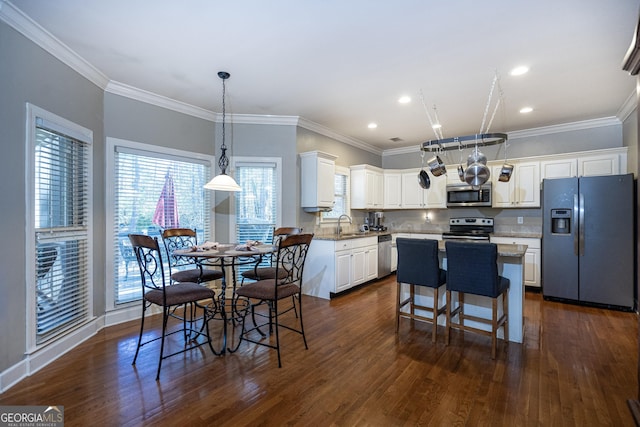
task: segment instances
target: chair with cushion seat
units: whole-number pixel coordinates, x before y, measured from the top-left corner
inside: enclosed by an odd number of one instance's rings
[[[491,336],[492,340],[491,358],[495,360],[497,343],[497,331],[502,326],[504,333],[504,340],[508,343],[508,298],[509,280],[498,274],[497,257],[497,245],[492,243],[475,243],[446,241],[447,270],[447,312],[446,343],[449,343],[451,328],[479,333]],[[464,309],[464,294],[469,294],[492,298],[492,315],[490,319],[465,314]],[[466,320],[492,325],[490,331],[473,327],[465,324]],[[452,292],[458,292],[458,306],[453,309]],[[499,317],[498,306],[498,300],[502,296],[502,315]],[[458,315],[458,322],[454,323],[452,319]]]
[[[275,260],[275,254],[271,258],[271,266],[267,267],[260,267],[260,263],[256,263],[254,267],[241,273],[242,277],[241,287],[244,284],[244,280],[247,279],[257,281],[267,279],[272,279],[276,277],[276,268],[274,264]],[[280,227],[273,230],[273,245],[278,245],[279,240],[289,235],[302,233],[302,229],[294,227]],[[280,274],[284,274],[284,270],[280,270]]]
[[[246,329],[245,324],[246,314],[243,319],[242,328],[242,339],[277,350],[278,360],[278,366],[281,366],[279,329],[285,328],[298,333],[302,335],[305,349],[308,349],[303,324],[301,292],[303,271],[306,256],[314,234],[292,234],[278,241],[278,248],[274,265],[276,270],[274,278],[261,280],[246,284],[235,291],[237,296],[259,301],[251,306],[253,328]],[[284,314],[295,309],[296,302],[285,306],[282,300],[290,297],[297,300],[298,311],[296,317],[300,327],[281,323],[281,319]],[[264,326],[268,326],[270,332],[275,329],[275,344],[260,328]],[[268,309],[266,314],[256,312],[256,306],[267,305]],[[267,317],[265,323],[259,325],[256,321],[256,316]],[[262,338],[256,339],[250,337],[254,331],[258,332]]]
[[[177,282],[190,282],[203,283],[213,281],[222,278],[223,274],[221,270],[206,268],[194,257],[182,257],[173,255],[174,250],[186,249],[197,245],[197,235],[195,229],[183,228],[173,228],[163,230],[162,237],[169,261],[169,273],[172,281]]]
[[[396,274],[397,278],[396,321],[396,334],[399,329],[400,318],[405,318],[433,323],[432,336],[432,342],[436,342],[438,317],[446,312],[446,304],[438,308],[439,296],[439,288],[446,283],[446,272],[439,267],[438,250],[438,240],[398,238],[396,242],[398,257],[398,261]],[[415,286],[433,288],[433,303],[431,307],[416,303]],[[409,297],[402,301],[402,284],[409,284]],[[416,309],[432,313],[432,317],[426,317],[415,312]],[[409,311],[403,311],[402,307],[409,305]]]
[[[136,350],[132,364],[135,365],[140,348],[150,343],[161,339],[160,352],[156,378],[158,381],[163,360],[174,355],[182,353],[196,347],[207,344],[215,355],[220,354],[213,349],[209,331],[208,320],[217,310],[214,290],[194,282],[178,282],[170,285],[166,284],[162,256],[157,238],[139,234],[130,234],[129,238],[139,266],[142,286],[142,312],[140,333]],[[142,342],[144,328],[145,314],[150,305],[156,305],[162,308],[162,335]],[[185,341],[181,348],[165,356],[165,338],[176,333],[183,333]],[[169,318],[177,318],[182,321],[182,328],[167,332]],[[178,317],[177,311],[180,306],[184,306],[185,316]],[[198,318],[193,315],[198,309],[202,309],[202,316]],[[202,303],[209,300],[211,311]],[[191,309],[188,321],[186,314],[188,305]]]

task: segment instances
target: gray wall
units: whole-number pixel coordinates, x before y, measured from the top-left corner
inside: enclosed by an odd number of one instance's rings
[[[25,169],[26,165],[25,146],[26,101],[94,131],[93,185],[94,242],[104,242],[104,178],[103,91],[79,75],[5,24],[0,20],[0,128],[2,132],[2,157],[0,171],[0,191],[2,195],[2,219],[0,226],[3,243],[0,247],[0,299],[2,306],[0,313],[0,322],[3,326],[0,336],[0,372],[22,360],[26,347],[26,285],[24,272],[27,267],[25,253],[25,231],[27,214],[25,210]],[[104,245],[95,244],[93,280],[94,288],[94,309],[96,316],[104,312]]]
[[[237,124],[227,122],[227,155],[231,156],[278,157],[282,159],[282,225],[293,225],[297,224],[296,212],[297,200],[296,196],[299,191],[299,181],[297,169],[296,136],[296,127],[291,125]],[[215,201],[216,223],[216,238],[221,241],[227,241],[229,238],[230,194],[222,192],[217,192]],[[217,127],[216,141],[222,141],[221,126]],[[219,147],[221,142],[215,144]]]

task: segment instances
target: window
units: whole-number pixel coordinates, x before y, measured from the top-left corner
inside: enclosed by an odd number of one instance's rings
[[[162,248],[161,233],[163,229],[179,227],[196,229],[200,243],[209,238],[211,224],[210,193],[202,187],[209,180],[211,159],[191,153],[108,138],[108,150],[110,158],[108,182],[113,183],[113,190],[106,193],[114,198],[109,201],[111,238],[107,251],[114,262],[106,264],[113,267],[107,282],[110,287],[107,301],[108,307],[139,300],[141,296],[140,278],[136,259],[129,242],[128,233],[140,233],[157,237]]]
[[[326,221],[334,221],[344,214],[350,215],[349,200],[349,168],[336,167],[336,171],[334,177],[334,206],[332,210],[328,212],[322,212],[321,218],[323,222]]]
[[[234,231],[236,235],[231,238],[241,243],[251,239],[271,244],[273,228],[279,226],[281,213],[280,200],[281,186],[280,169],[281,159],[255,158],[234,158],[235,179],[242,188],[242,192],[234,193],[235,205]],[[250,266],[240,266],[236,269],[239,274],[247,268],[254,268]],[[263,262],[268,264],[268,259]]]
[[[28,139],[30,150],[27,168],[34,184],[28,189],[27,210],[31,216],[28,241],[27,248],[32,264],[27,266],[28,344],[31,350],[56,338],[87,321],[92,314],[90,249],[91,219],[89,202],[91,198],[91,176],[89,168],[92,150],[92,132],[53,114],[28,104]]]

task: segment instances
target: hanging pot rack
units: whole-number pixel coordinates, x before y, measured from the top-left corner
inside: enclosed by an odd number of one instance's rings
[[[460,150],[477,147],[490,146],[503,143],[508,139],[508,135],[504,133],[481,133],[483,134],[478,134],[431,140],[422,143],[421,149],[424,151],[432,152],[436,150],[441,151],[447,151],[455,149]]]

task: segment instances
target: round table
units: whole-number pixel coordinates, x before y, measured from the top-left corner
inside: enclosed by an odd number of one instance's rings
[[[184,257],[196,258],[205,265],[214,265],[221,268],[223,275],[221,279],[221,294],[219,298],[221,316],[223,321],[223,340],[221,354],[225,353],[227,349],[227,322],[235,319],[234,313],[238,312],[235,298],[231,297],[231,316],[227,316],[226,293],[227,282],[226,273],[226,267],[231,267],[232,271],[233,289],[236,287],[235,266],[250,263],[258,263],[264,255],[273,253],[277,250],[277,246],[273,245],[258,245],[246,250],[236,250],[237,244],[217,244],[214,249],[202,249],[197,247],[189,249],[174,250],[173,255]],[[229,352],[233,352],[237,350],[241,340],[240,340],[233,350],[229,348]]]

